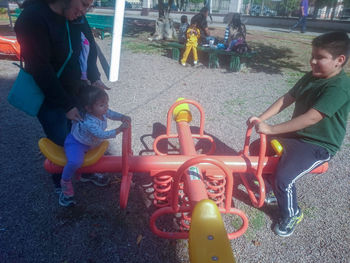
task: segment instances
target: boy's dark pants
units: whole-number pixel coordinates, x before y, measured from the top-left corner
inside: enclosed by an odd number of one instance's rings
[[[297,197],[295,183],[297,179],[311,171],[325,162],[329,161],[331,157],[327,150],[323,147],[306,142],[296,138],[288,138],[272,137],[268,136],[267,139],[268,144],[267,147],[267,155],[274,155],[273,151],[270,145],[270,141],[275,138],[280,142],[283,147],[283,152],[274,174],[268,181],[271,182],[278,204],[282,218],[291,217],[297,213],[298,209]],[[257,155],[259,150],[259,140],[252,142],[250,148],[251,155]]]

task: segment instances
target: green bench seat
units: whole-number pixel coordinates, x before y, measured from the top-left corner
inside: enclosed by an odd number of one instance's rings
[[[107,31],[111,31],[113,27],[114,21],[114,16],[108,15],[91,14],[87,14],[85,15],[89,24],[91,28],[97,29],[100,31],[101,35],[101,39],[104,39],[106,30]]]
[[[104,39],[106,31],[110,31],[113,27],[114,21],[114,16],[108,15],[90,14],[90,13],[85,15],[89,24],[91,28],[94,28],[100,30],[101,34],[101,39]],[[10,15],[14,20],[16,20],[20,14],[22,10],[20,8],[16,8]]]
[[[219,67],[219,55],[228,56],[230,57],[230,61],[229,66],[230,71],[236,72],[240,71],[241,67],[241,59],[239,58],[250,58],[255,55],[255,52],[246,52],[242,54],[238,53],[234,51],[227,51],[220,49],[216,49],[208,47],[198,46],[197,49],[202,52],[208,53],[209,60],[208,64],[209,68],[215,68]],[[170,48],[172,51],[172,58],[175,60],[179,61],[180,57],[180,50],[185,48],[185,45],[177,42],[168,42],[165,44],[165,48]]]

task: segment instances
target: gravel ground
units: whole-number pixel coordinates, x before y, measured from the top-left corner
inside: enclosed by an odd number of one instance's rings
[[[165,240],[152,234],[149,227],[149,219],[153,209],[145,199],[141,184],[149,179],[148,174],[137,174],[131,190],[127,210],[119,210],[119,174],[112,174],[114,180],[111,185],[102,189],[88,183],[75,182],[78,205],[70,209],[60,207],[49,175],[43,168],[44,159],[39,152],[36,141],[44,135],[37,120],[27,116],[9,105],[6,98],[18,70],[9,60],[0,60],[0,110],[1,114],[0,137],[1,174],[0,181],[0,262],[146,262],[188,262],[187,242]],[[215,137],[218,155],[234,154],[242,149],[245,131],[245,121],[250,115],[259,113],[286,90],[286,77],[280,74],[258,73],[251,72],[247,69],[239,73],[228,73],[223,69],[183,67],[166,56],[141,54],[123,50],[121,57],[120,80],[109,84],[103,75],[105,81],[111,89],[109,93],[111,108],[131,116],[133,125],[132,146],[135,155],[149,153],[155,136],[165,129],[167,111],[178,97],[192,98],[201,104],[206,114],[205,132]],[[281,238],[273,234],[271,228],[276,217],[276,208],[272,206],[256,209],[252,207],[238,180],[235,187],[234,200],[235,206],[245,211],[251,223],[245,235],[231,241],[232,249],[238,262],[350,262],[350,228],[349,175],[350,137],[348,133],[341,150],[330,163],[330,169],[322,175],[306,175],[297,182],[299,203],[305,214],[304,219],[290,238]],[[103,41],[97,40],[106,57],[110,56],[110,38]],[[110,153],[120,155],[120,138],[111,141]],[[235,220],[232,216],[225,216],[225,223],[230,232]],[[198,127],[198,113],[194,110],[193,128]],[[290,112],[273,121],[289,118]]]

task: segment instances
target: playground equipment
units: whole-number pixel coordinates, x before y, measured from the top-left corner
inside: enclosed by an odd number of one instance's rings
[[[181,99],[174,103],[168,111],[166,133],[157,137],[154,141],[153,148],[156,155],[152,156],[134,156],[131,147],[131,126],[123,132],[122,143],[122,156],[106,156],[102,154],[107,146],[103,145],[86,155],[86,164],[77,172],[121,172],[122,176],[120,196],[120,207],[126,209],[133,173],[146,172],[153,178],[154,198],[153,203],[158,208],[151,217],[150,224],[152,232],[161,237],[171,239],[190,239],[190,253],[192,262],[207,262],[201,256],[197,249],[200,243],[203,250],[212,251],[212,247],[219,249],[218,254],[212,254],[208,262],[235,262],[231,251],[227,253],[229,245],[228,240],[241,236],[246,230],[248,226],[248,220],[245,214],[232,206],[232,200],[234,179],[233,174],[239,174],[246,189],[250,199],[255,207],[260,207],[264,204],[265,194],[265,186],[262,174],[273,174],[279,159],[279,156],[265,156],[266,148],[266,138],[265,134],[260,134],[261,143],[259,156],[250,156],[248,151],[253,126],[248,126],[243,150],[239,156],[215,156],[215,142],[212,137],[204,134],[204,112],[201,106],[193,100]],[[39,147],[47,158],[44,164],[45,169],[51,173],[60,173],[65,163],[64,151],[44,138],[39,141]],[[220,213],[236,215],[242,219],[242,226],[234,232],[226,234],[223,229]],[[179,219],[180,229],[169,233],[157,227],[157,220],[168,213]],[[180,155],[168,155],[158,149],[158,142],[170,139],[178,139]],[[192,116],[188,104],[195,106],[200,114],[200,125],[198,134],[192,134],[189,126]],[[207,154],[197,154],[194,140],[207,140],[212,146]],[[246,177],[248,173],[253,174],[258,182],[259,192],[259,198],[257,198]],[[328,163],[315,169],[312,173],[321,173],[327,170]],[[177,134],[171,134],[172,119],[176,122]],[[230,257],[230,253],[233,260],[221,261],[226,257]],[[226,245],[217,246],[217,240]],[[199,235],[198,225],[203,233]]]
[[[12,55],[16,56],[17,59],[20,60],[20,46],[16,39],[11,39],[1,36],[0,37],[0,53],[3,54],[8,55]]]

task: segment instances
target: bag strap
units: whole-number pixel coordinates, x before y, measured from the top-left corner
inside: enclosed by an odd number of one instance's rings
[[[66,25],[68,36],[69,48],[69,52],[67,57],[64,63],[61,67],[57,73],[57,77],[59,78],[62,73],[62,72],[64,69],[69,60],[70,59],[73,52],[71,42],[70,35],[70,31],[69,27],[68,20],[66,20]]]

